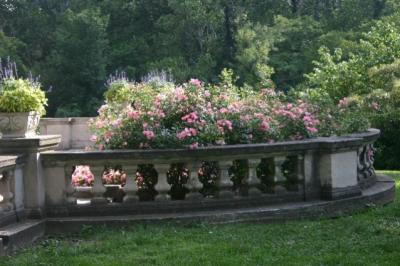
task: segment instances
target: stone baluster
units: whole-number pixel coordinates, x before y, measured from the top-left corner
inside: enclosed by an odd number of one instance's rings
[[[123,169],[126,175],[126,183],[123,189],[126,194],[123,199],[123,202],[126,203],[136,202],[140,199],[139,198],[137,194],[138,189],[136,181],[136,174],[138,167],[137,165],[128,165],[130,166],[125,166]]]
[[[248,176],[247,180],[248,186],[248,195],[251,197],[256,197],[261,195],[261,191],[259,189],[259,185],[261,184],[261,180],[257,177],[257,166],[261,163],[261,159],[249,159],[248,162]]]
[[[11,190],[10,185],[10,179],[12,178],[13,174],[13,169],[7,169],[9,170],[4,170],[0,176],[0,194],[2,198],[1,197],[0,205],[1,211],[11,211],[13,208],[13,204],[12,202],[14,195]]]
[[[304,169],[305,165],[304,156],[300,154],[297,156],[297,160],[296,171],[298,183],[298,187],[303,187],[305,177],[304,176]]]
[[[217,181],[217,185],[219,189],[218,197],[221,198],[233,198],[234,194],[232,190],[233,184],[230,177],[229,172],[229,168],[232,167],[232,161],[220,161],[218,162],[219,168],[219,176]]]
[[[282,168],[283,165],[286,160],[286,157],[284,156],[276,156],[278,157],[274,157],[274,164],[275,168],[274,179],[274,192],[278,194],[286,191],[286,188],[283,186],[285,181],[286,181],[286,177],[283,175]]]
[[[156,201],[163,201],[168,200],[170,199],[170,195],[168,193],[170,189],[170,185],[167,181],[167,173],[170,169],[170,165],[165,163],[163,164],[155,164],[154,167],[158,174],[158,180],[156,186],[155,184],[155,188],[158,193],[156,197],[155,198]]]
[[[186,199],[191,200],[195,200],[202,199],[203,195],[199,192],[201,189],[203,185],[200,181],[198,175],[198,171],[201,166],[201,162],[193,162],[187,164],[187,165],[189,172],[189,179],[186,185],[190,192],[186,195]]]
[[[66,186],[66,200],[67,204],[71,205],[75,205],[77,203],[77,199],[75,195],[76,189],[75,191],[75,187],[72,184],[72,180],[73,166],[70,164],[66,164],[64,167],[64,171]]]
[[[103,184],[102,179],[104,171],[104,166],[91,166],[90,169],[92,173],[94,176],[94,183],[92,189],[92,194],[93,196],[91,200],[91,204],[103,204],[107,203],[107,199],[104,196],[105,191],[106,193],[106,189]]]

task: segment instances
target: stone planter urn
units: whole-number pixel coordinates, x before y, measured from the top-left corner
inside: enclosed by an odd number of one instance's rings
[[[40,118],[40,114],[34,110],[30,112],[14,113],[0,113],[0,130],[2,138],[20,138],[31,137],[36,135],[36,130],[39,124]]]

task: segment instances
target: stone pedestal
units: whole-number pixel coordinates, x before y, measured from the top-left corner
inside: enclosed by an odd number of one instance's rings
[[[348,150],[346,151],[336,151],[332,153],[328,153],[320,154],[317,167],[318,169],[318,174],[321,184],[321,198],[331,200],[335,199],[346,198],[361,195],[361,190],[357,178],[357,150]]]
[[[23,177],[23,187],[25,192],[24,203],[25,211],[28,218],[41,218],[45,214],[43,213],[45,205],[45,186],[42,173],[42,168],[40,158],[40,152],[53,150],[57,147],[61,140],[61,136],[57,135],[45,135],[43,136],[38,136],[26,138],[0,139],[0,154],[12,154],[22,156],[24,166],[23,170],[21,169]]]

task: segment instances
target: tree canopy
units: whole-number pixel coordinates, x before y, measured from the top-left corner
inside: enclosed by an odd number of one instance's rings
[[[49,103],[48,116],[93,116],[101,102],[107,76],[117,70],[125,72],[131,80],[142,80],[149,72],[166,71],[179,83],[192,77],[211,82],[217,81],[222,69],[231,68],[238,77],[237,83],[255,86],[271,78],[279,89],[287,90],[307,81],[304,75],[313,71],[313,61],[320,59],[319,48],[324,47],[325,51],[341,48],[340,55],[342,59],[350,58],[349,65],[353,59],[351,55],[359,46],[359,40],[369,31],[375,20],[393,15],[400,7],[398,0],[240,0],[67,0],[45,0],[39,1],[17,0],[3,0],[0,4],[0,58],[10,57],[16,62],[22,74],[30,69],[41,81],[48,90]],[[330,58],[327,54],[322,61],[333,60],[337,53]]]

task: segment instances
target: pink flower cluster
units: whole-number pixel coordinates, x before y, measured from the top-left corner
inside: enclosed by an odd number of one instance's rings
[[[118,169],[110,169],[105,173],[104,174],[102,179],[104,184],[112,184],[125,185],[127,176],[124,172]]]
[[[189,124],[191,124],[195,123],[198,119],[197,113],[196,112],[192,112],[182,117],[182,120]]]
[[[76,166],[74,172],[72,173],[72,177],[71,184],[74,186],[92,186],[94,182],[94,176],[90,170],[89,166],[85,165],[79,165],[81,166]]]
[[[224,129],[227,128],[229,130],[233,130],[232,122],[230,120],[224,119],[220,119],[222,120],[217,120],[218,130],[222,133],[224,133]]]
[[[86,187],[93,186],[95,178],[88,165],[76,165],[71,177],[71,184],[76,187]],[[103,184],[114,184],[125,185],[127,176],[123,171],[119,170],[112,169],[108,169],[103,173],[102,180]]]
[[[198,79],[192,79],[187,83],[177,86],[171,83],[156,85],[152,83],[126,83],[127,99],[135,99],[130,102],[110,101],[99,109],[99,115],[91,124],[91,128],[94,133],[92,139],[96,144],[98,148],[112,149],[139,148],[167,148],[185,147],[195,149],[201,146],[246,143],[270,142],[283,140],[300,139],[316,136],[319,132],[320,119],[318,115],[318,108],[305,101],[289,101],[285,95],[277,92],[273,89],[264,89],[259,92],[244,93],[233,86],[219,85],[213,85],[207,86]],[[343,100],[339,105],[345,105],[347,101]]]
[[[194,128],[185,128],[185,129],[178,133],[177,134],[177,138],[180,140],[182,140],[188,137],[195,136],[197,136],[197,130]]]

